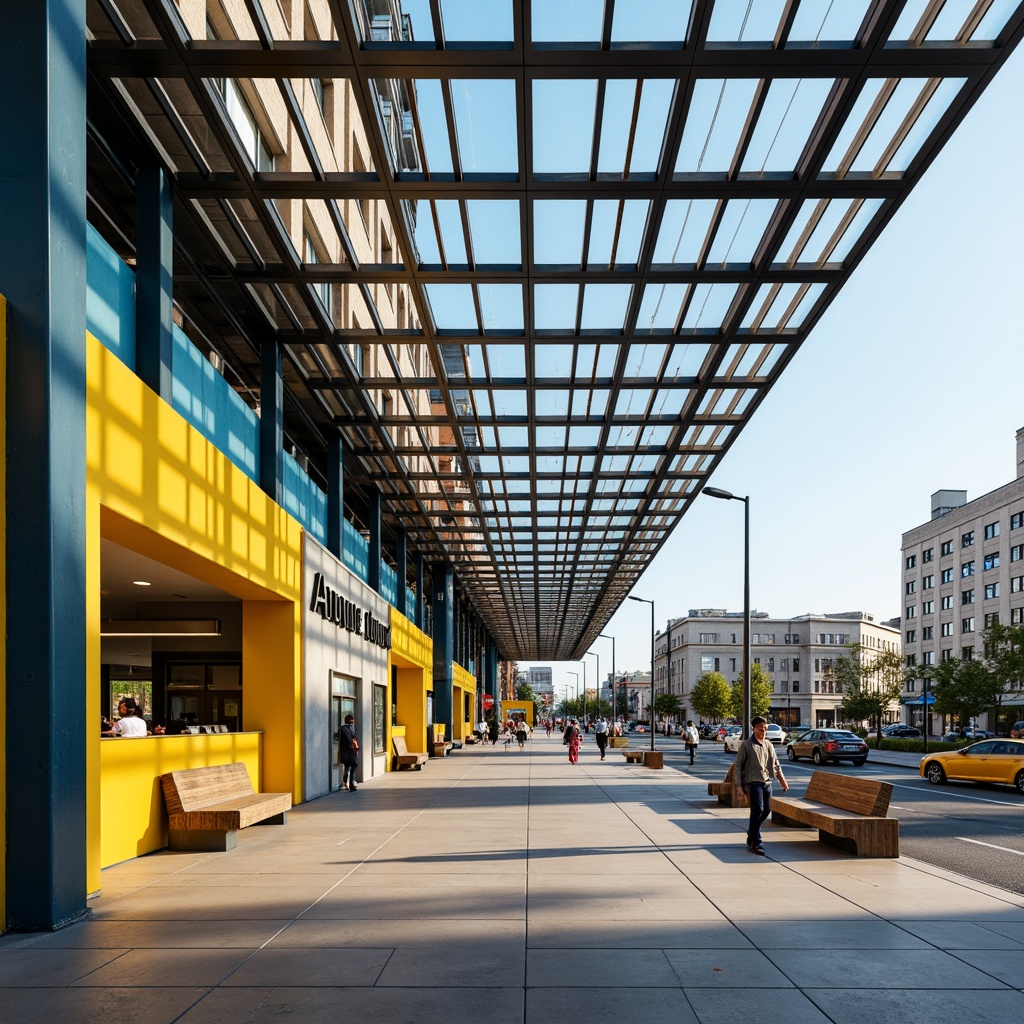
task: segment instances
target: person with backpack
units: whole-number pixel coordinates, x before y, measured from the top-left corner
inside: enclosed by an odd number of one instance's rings
[[[598,748],[600,752],[600,760],[604,760],[608,737],[608,722],[603,715],[597,719],[595,726],[595,737]]]
[[[689,754],[689,762],[692,766],[695,761],[695,757],[699,741],[699,733],[693,720],[688,720],[684,736],[685,745]]]

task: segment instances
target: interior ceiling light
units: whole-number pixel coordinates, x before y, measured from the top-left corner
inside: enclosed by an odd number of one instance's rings
[[[219,619],[200,619],[172,620],[155,619],[151,620],[106,620],[101,623],[100,637],[163,637],[186,636],[192,637],[221,635],[221,628]]]
[[[137,580],[132,582],[135,586],[146,587],[151,586],[151,583],[147,581]]]

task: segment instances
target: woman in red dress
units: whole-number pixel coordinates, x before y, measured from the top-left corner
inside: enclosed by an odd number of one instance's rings
[[[568,759],[573,765],[578,763],[579,752],[582,744],[582,736],[577,723],[574,719],[569,726],[569,735],[568,744],[569,750]]]

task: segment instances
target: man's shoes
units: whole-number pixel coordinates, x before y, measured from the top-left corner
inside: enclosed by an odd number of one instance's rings
[[[749,852],[753,853],[755,850],[756,844],[746,840],[746,846]]]
[[[762,845],[758,845],[752,848],[752,852],[760,856],[766,856],[766,850]]]
[[[353,792],[357,790],[357,789],[356,785],[350,783],[349,790]]]

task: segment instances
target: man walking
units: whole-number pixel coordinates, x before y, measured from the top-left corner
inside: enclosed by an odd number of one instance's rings
[[[356,792],[355,773],[358,762],[358,756],[359,746],[354,727],[354,717],[349,713],[345,718],[338,735],[339,743],[339,760],[342,765],[342,779],[341,788]]]
[[[750,812],[746,839],[749,852],[764,856],[765,852],[762,842],[760,829],[771,811],[771,789],[773,776],[778,779],[784,792],[789,788],[773,745],[766,740],[767,722],[764,717],[756,716],[751,720],[752,735],[741,743],[734,765],[734,776],[749,802]]]
[[[608,722],[603,715],[595,722],[595,739],[600,752],[600,760],[604,760],[608,737]]]
[[[695,757],[699,740],[699,734],[693,720],[688,720],[685,732],[685,745],[689,754],[689,763],[692,767],[695,761]]]

